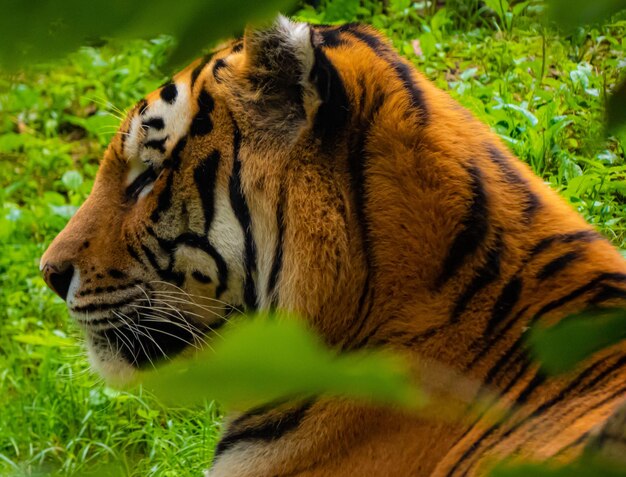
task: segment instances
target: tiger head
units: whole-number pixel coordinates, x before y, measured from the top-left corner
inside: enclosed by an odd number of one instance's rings
[[[362,199],[359,165],[350,161],[350,153],[363,145],[370,118],[377,101],[375,90],[348,91],[337,69],[343,64],[348,79],[357,85],[362,64],[353,62],[336,35],[280,17],[271,29],[247,32],[243,40],[236,41],[195,62],[134,107],[105,151],[91,194],[41,258],[41,270],[48,285],[66,302],[71,316],[85,331],[91,365],[110,381],[132,380],[139,370],[184,351],[199,347],[237,311],[284,309],[302,314],[330,343],[344,342],[367,278],[363,233],[358,201]],[[355,39],[346,34],[345,46]]]

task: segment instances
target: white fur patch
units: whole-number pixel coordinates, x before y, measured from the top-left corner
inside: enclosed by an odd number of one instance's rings
[[[165,159],[171,154],[172,150],[177,143],[187,132],[192,120],[192,111],[189,85],[183,82],[176,83],[177,93],[175,101],[170,104],[159,97],[150,103],[141,114],[137,113],[131,120],[127,138],[124,144],[124,155],[128,159],[130,166],[126,181],[127,186],[150,165],[158,169]],[[164,125],[163,129],[158,129],[144,125],[143,123],[157,118],[161,119]],[[163,144],[165,149],[163,153],[155,148],[145,146],[150,141],[159,141],[167,138]]]
[[[302,65],[303,74],[300,81],[305,86],[308,82],[309,74],[313,67],[314,61],[314,51],[311,43],[310,28],[308,24],[299,22],[295,22],[280,14],[275,23],[277,31]]]

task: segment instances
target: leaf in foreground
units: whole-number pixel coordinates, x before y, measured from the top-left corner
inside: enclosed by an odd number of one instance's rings
[[[555,466],[548,464],[525,464],[515,465],[507,464],[496,467],[489,475],[491,477],[594,477],[626,477],[626,467],[596,459],[586,458],[577,463],[565,466]]]
[[[0,29],[2,36],[0,47],[0,65],[12,67],[29,64],[34,61],[49,60],[75,49],[89,41],[103,37],[137,38],[142,37],[155,37],[166,33],[177,38],[178,44],[171,57],[178,63],[194,56],[217,40],[230,36],[241,31],[248,22],[267,19],[281,10],[288,9],[294,2],[290,0],[190,0],[174,3],[167,0],[89,0],[65,0],[56,2],[40,0],[0,0]]]
[[[212,341],[213,352],[207,352],[192,361],[166,366],[148,376],[144,384],[158,396],[170,402],[190,404],[202,402],[207,399],[215,399],[227,407],[242,408],[294,396],[329,395],[349,397],[380,403],[414,407],[423,403],[424,399],[409,374],[407,365],[399,358],[383,352],[364,351],[340,355],[324,346],[319,339],[298,320],[264,316],[241,323],[224,332],[223,338]]]
[[[626,0],[549,0],[548,2],[550,16],[553,21],[566,28],[573,28],[578,26],[587,25],[603,21],[608,21],[611,16],[626,8]]]
[[[614,344],[626,338],[626,309],[607,309],[588,311],[567,317],[555,325],[550,327],[538,325],[533,328],[529,336],[529,342],[533,354],[549,374],[556,374],[566,372],[570,370],[578,363],[598,351]]]
[[[626,126],[626,79],[616,86],[607,100],[607,129],[609,134],[614,134]]]

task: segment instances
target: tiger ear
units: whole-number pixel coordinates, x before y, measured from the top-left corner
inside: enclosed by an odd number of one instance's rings
[[[245,55],[243,75],[246,83],[247,106],[251,112],[258,113],[266,127],[284,129],[290,123],[292,129],[306,119],[308,110],[316,105],[316,89],[310,78],[316,60],[314,41],[314,36],[309,25],[305,23],[294,22],[281,15],[276,19],[271,27],[263,29],[247,29],[244,35],[244,49]]]
[[[306,81],[314,64],[314,48],[312,42],[310,26],[306,23],[294,22],[280,14],[269,29],[247,29],[244,36],[247,73],[250,80],[259,82],[259,86],[267,88],[269,93],[280,91],[281,87],[306,86]]]

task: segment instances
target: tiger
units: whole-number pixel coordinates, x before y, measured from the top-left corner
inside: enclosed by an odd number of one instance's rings
[[[189,65],[133,107],[105,151],[90,195],[42,256],[40,268],[47,285],[66,302],[70,315],[84,332],[91,366],[111,383],[129,383],[155,363],[184,356],[203,341],[211,341],[225,323],[255,312],[279,311],[297,315],[337,354],[380,348],[420,362],[422,371],[450,370],[461,379],[475,384],[455,419],[338,397],[316,396],[272,402],[229,416],[208,472],[211,477],[441,476],[485,476],[495,461],[508,458],[571,462],[602,435],[619,436],[609,425],[626,397],[626,349],[623,342],[600,351],[570,374],[548,377],[526,351],[526,331],[537,322],[547,326],[583,309],[625,306],[626,262],[617,250],[513,154],[490,128],[427,79],[376,30],[364,24],[312,25],[280,16],[272,23],[251,29]],[[480,413],[472,403],[486,389],[499,397]],[[495,420],[492,411],[502,404],[509,411]],[[611,438],[613,454],[625,440]]]

